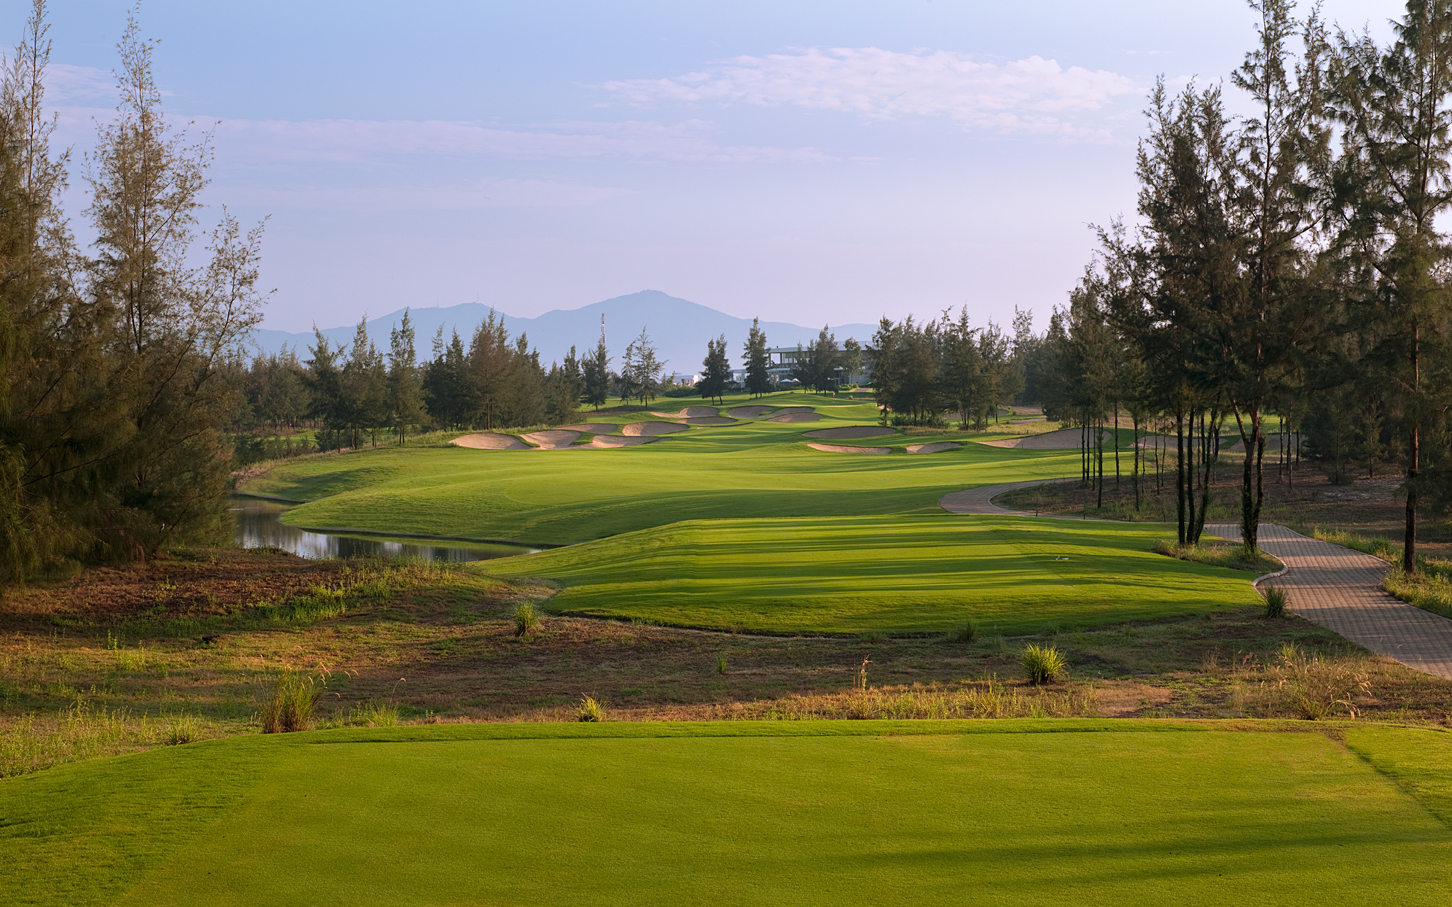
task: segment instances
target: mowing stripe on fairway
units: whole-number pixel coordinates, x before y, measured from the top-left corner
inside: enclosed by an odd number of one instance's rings
[[[1445,733],[1350,727],[1351,750],[1324,734],[1277,731],[1285,725],[1241,723],[1241,729],[1128,721],[1108,722],[993,722],[925,723],[846,723],[416,728],[235,739],[72,765],[0,783],[0,841],[8,902],[54,904],[678,904],[704,901],[743,904],[1120,904],[1443,904],[1452,878],[1452,832],[1406,780],[1444,778],[1452,765]]]

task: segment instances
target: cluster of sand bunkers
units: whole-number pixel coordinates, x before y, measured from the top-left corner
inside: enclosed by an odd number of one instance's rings
[[[655,442],[665,436],[685,431],[694,426],[713,427],[740,425],[759,420],[774,423],[808,423],[820,420],[822,415],[805,406],[775,407],[764,405],[752,405],[721,409],[711,406],[687,406],[675,413],[652,412],[653,420],[624,423],[612,422],[588,422],[547,430],[517,434],[478,432],[455,438],[452,443],[460,447],[483,450],[534,450],[601,449],[632,447]],[[846,445],[821,442],[869,439],[898,434],[894,428],[871,425],[859,425],[806,431],[804,437],[812,439],[807,446],[814,450],[831,453],[886,455],[894,452],[894,447]],[[989,446],[1038,450],[1071,449],[1080,446],[1081,434],[1078,430],[1065,430],[998,440],[975,441]],[[964,443],[955,441],[940,441],[906,445],[907,454],[934,454],[960,448]]]
[[[625,423],[591,422],[517,435],[491,432],[474,433],[454,439],[452,443],[460,447],[491,450],[545,450],[630,447],[654,442],[666,435],[684,431],[693,426],[731,426],[761,419],[777,423],[817,422],[822,417],[810,407],[779,407],[752,405],[721,410],[712,406],[689,406],[675,413],[651,412],[658,420]]]

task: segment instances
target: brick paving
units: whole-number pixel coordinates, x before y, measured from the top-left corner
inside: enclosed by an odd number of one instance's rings
[[[1380,581],[1389,565],[1378,558],[1298,534],[1283,526],[1264,523],[1260,529],[1260,548],[1287,564],[1285,573],[1262,579],[1286,590],[1288,607],[1295,613],[1373,651],[1421,672],[1452,680],[1452,621],[1402,602],[1380,589]],[[939,500],[940,506],[951,513],[1031,516],[1035,515],[996,506],[991,500],[1002,492],[1043,483],[1032,481],[978,487],[948,494]],[[1206,525],[1206,531],[1222,538],[1238,541],[1241,532],[1236,524]]]

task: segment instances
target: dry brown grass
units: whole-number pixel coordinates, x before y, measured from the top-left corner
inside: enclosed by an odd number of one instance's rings
[[[295,669],[320,679],[317,725],[375,723],[382,703],[390,721],[574,720],[582,695],[601,701],[611,720],[758,718],[964,717],[1063,715],[1218,717],[1263,716],[1305,717],[1293,693],[1322,674],[1362,678],[1327,699],[1331,713],[1452,725],[1452,685],[1372,656],[1299,618],[1265,622],[1256,610],[1015,639],[990,636],[975,639],[762,637],[550,616],[530,637],[516,636],[515,608],[526,601],[540,607],[550,590],[492,582],[467,569],[305,561],[275,553],[220,551],[124,571],[96,571],[69,583],[18,591],[0,606],[0,774],[170,742],[183,717],[201,737],[254,732],[280,671]],[[1057,647],[1073,668],[1068,682],[1039,691],[1022,682],[1017,656],[1028,641]],[[1280,658],[1290,644],[1308,660],[1300,676]],[[331,612],[276,607],[289,596],[325,605]]]

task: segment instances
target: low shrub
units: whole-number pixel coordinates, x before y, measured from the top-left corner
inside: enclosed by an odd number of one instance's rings
[[[353,712],[349,720],[350,724],[368,727],[394,727],[400,724],[400,710],[398,704],[390,701],[371,700],[359,705]]]
[[[947,633],[945,638],[947,642],[953,643],[966,644],[975,642],[979,634],[978,627],[974,621],[970,620],[962,626],[955,628]]]
[[[580,700],[576,715],[578,722],[599,722],[604,720],[605,710],[601,703],[592,697],[586,696]]]
[[[279,677],[275,689],[263,708],[261,719],[263,733],[292,732],[306,730],[311,725],[314,708],[321,693],[321,688],[312,677],[291,671],[285,671]]]
[[[1030,682],[1036,685],[1058,682],[1067,674],[1067,664],[1063,656],[1052,646],[1040,646],[1031,643],[1026,645],[1020,654],[1020,663],[1027,673]]]
[[[1279,619],[1285,616],[1287,601],[1287,594],[1282,587],[1269,585],[1264,588],[1265,600],[1265,617],[1269,619]]]
[[[170,745],[183,745],[201,739],[201,733],[200,724],[194,716],[186,714],[172,716],[169,720],[166,736],[166,743]]]
[[[526,602],[517,606],[514,612],[515,632],[516,637],[525,637],[532,636],[538,629],[540,621],[539,615],[532,603]]]

